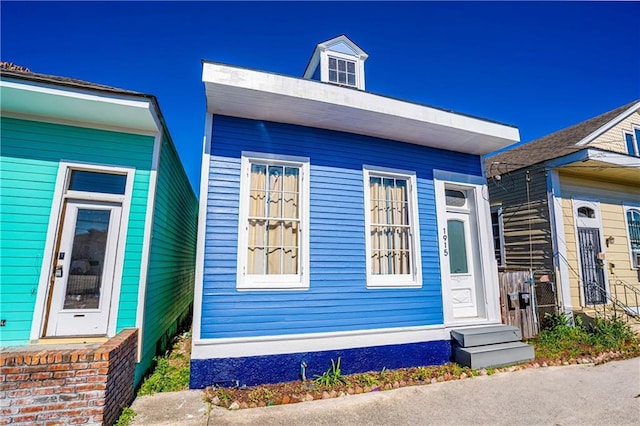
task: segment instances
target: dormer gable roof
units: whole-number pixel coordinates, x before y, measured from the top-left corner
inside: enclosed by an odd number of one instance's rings
[[[319,43],[316,47],[303,74],[303,79],[317,79],[323,81],[328,81],[328,77],[318,74],[327,71],[322,68],[323,54],[332,53],[342,55],[358,63],[357,69],[358,77],[358,82],[356,86],[359,90],[364,90],[364,62],[368,58],[368,54],[344,34]]]

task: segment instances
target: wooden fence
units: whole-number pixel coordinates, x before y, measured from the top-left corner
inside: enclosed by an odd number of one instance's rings
[[[504,272],[499,272],[499,279],[502,317],[503,323],[517,327],[521,330],[523,339],[527,340],[537,335],[539,331],[539,322],[536,317],[536,308],[535,289],[533,283],[533,278],[529,271],[508,271]]]

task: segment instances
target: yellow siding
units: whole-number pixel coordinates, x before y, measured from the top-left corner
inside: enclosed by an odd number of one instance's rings
[[[617,152],[626,153],[626,145],[624,137],[624,132],[633,133],[633,125],[640,128],[640,111],[636,111],[624,120],[598,137],[587,145],[590,147],[594,147]]]
[[[608,278],[611,293],[624,297],[624,291],[621,286],[616,286],[616,281],[621,280],[627,283],[640,288],[638,271],[632,268],[629,250],[628,232],[626,226],[624,205],[639,204],[640,198],[637,188],[589,180],[568,175],[560,175],[566,246],[567,250],[567,261],[569,269],[571,295],[573,306],[581,306],[580,297],[580,292],[578,250],[576,242],[572,197],[598,202],[603,234],[602,249],[605,254],[605,273]],[[609,237],[613,237],[616,241],[607,248],[605,241]]]

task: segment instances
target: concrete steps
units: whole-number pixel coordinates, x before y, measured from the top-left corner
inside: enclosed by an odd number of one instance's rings
[[[534,356],[534,347],[522,342],[520,330],[516,327],[505,325],[488,326],[464,328],[452,330],[451,334],[453,342],[453,355],[454,361],[461,365],[476,369],[509,365],[532,360]]]

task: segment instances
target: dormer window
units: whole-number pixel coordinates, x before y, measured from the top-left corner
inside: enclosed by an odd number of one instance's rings
[[[334,83],[343,84],[351,86],[356,86],[356,62],[329,56],[329,81]]]
[[[344,86],[355,88],[361,90],[365,90],[364,62],[369,57],[363,50],[345,36],[342,35],[318,44],[304,73],[303,78]]]

